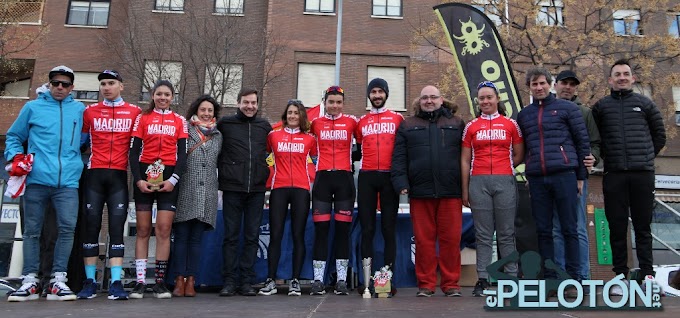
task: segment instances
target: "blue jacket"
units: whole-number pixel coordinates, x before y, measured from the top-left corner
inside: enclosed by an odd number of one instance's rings
[[[24,153],[24,142],[28,146],[27,151],[34,154],[34,162],[32,171],[27,175],[26,184],[37,184],[59,188],[77,188],[83,167],[83,163],[80,155],[80,139],[83,121],[83,114],[85,106],[68,95],[63,101],[56,101],[49,92],[39,94],[36,99],[27,103],[21,110],[18,117],[8,130],[6,140],[5,158],[10,162],[16,154]]]
[[[518,116],[517,121],[524,136],[526,148],[525,162],[526,166],[526,176],[545,176],[570,170],[574,170],[578,180],[584,180],[588,174],[582,160],[590,153],[589,137],[579,106],[569,101],[557,98],[552,94],[543,100],[536,100],[521,111]]]

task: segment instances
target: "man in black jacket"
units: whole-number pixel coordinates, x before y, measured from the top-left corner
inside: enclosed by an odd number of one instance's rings
[[[632,87],[635,79],[628,61],[620,60],[615,62],[610,71],[609,84],[612,88],[611,95],[601,99],[594,105],[592,110],[602,139],[601,155],[604,161],[604,169],[603,190],[606,216],[609,223],[613,262],[613,272],[628,277],[627,256],[627,234],[629,213],[632,220],[635,233],[636,249],[641,274],[646,280],[653,279],[653,267],[651,226],[655,186],[654,158],[665,145],[666,137],[663,119],[656,105],[648,98],[632,91]],[[622,290],[618,285],[610,290],[611,295],[622,295]]]
[[[219,296],[231,296],[238,292],[245,296],[256,296],[256,291],[251,285],[255,275],[254,268],[258,246],[259,232],[263,211],[266,190],[265,186],[269,173],[266,161],[266,137],[272,129],[268,121],[257,116],[258,110],[258,92],[253,89],[243,88],[238,95],[238,109],[235,115],[222,117],[216,126],[223,136],[222,148],[218,165],[219,189],[223,191],[223,211],[225,234],[223,245],[223,271],[224,285]],[[239,237],[242,230],[244,239],[242,252],[238,254]]]
[[[461,265],[460,246],[462,219],[461,180],[460,160],[462,135],[465,124],[461,118],[453,115],[451,110],[442,107],[443,99],[439,90],[433,86],[427,86],[422,89],[418,107],[414,116],[407,118],[400,124],[397,134],[392,158],[391,179],[396,192],[409,195],[411,216],[416,243],[416,274],[419,289],[417,297],[429,297],[433,295],[437,281],[437,267],[439,266],[441,277],[440,287],[446,296],[456,297],[461,296],[459,283]],[[435,251],[439,240],[439,258]]]

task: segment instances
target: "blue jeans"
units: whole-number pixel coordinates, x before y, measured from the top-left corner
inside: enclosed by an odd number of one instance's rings
[[[24,211],[23,252],[24,261],[22,274],[38,273],[40,261],[40,238],[48,202],[51,201],[56,214],[57,239],[54,249],[54,255],[52,273],[59,272],[67,272],[68,263],[73,245],[75,229],[78,217],[79,198],[77,188],[58,188],[34,184],[26,186],[23,203]]]
[[[206,228],[206,224],[193,218],[192,220],[176,223],[173,224],[174,232],[174,252],[172,256],[173,262],[172,268],[176,275],[189,276],[193,276],[197,275],[200,265],[202,236]]]
[[[259,239],[260,227],[263,213],[265,196],[265,192],[257,192],[249,193],[245,192],[223,191],[223,212],[225,233],[223,243],[223,268],[222,272],[225,285],[248,284],[252,283],[255,278],[255,274],[254,267],[259,246]],[[243,244],[241,253],[238,252],[239,246],[239,239],[241,232],[243,235]]]
[[[570,171],[541,177],[528,176],[531,200],[532,212],[535,222],[537,231],[539,250],[544,262],[553,262],[554,256],[554,248],[552,231],[553,227],[553,216],[555,207],[561,224],[577,224],[577,188],[576,177],[574,171]],[[580,273],[579,256],[579,246],[577,230],[575,226],[566,226],[561,228],[565,241],[566,273],[573,278],[578,278]],[[545,278],[552,279],[558,278],[557,273],[546,266],[544,273]]]
[[[583,186],[582,194],[579,198],[577,221],[577,230],[579,242],[579,261],[580,267],[579,278],[582,280],[587,280],[590,276],[589,241],[587,229],[586,203],[587,195],[588,182],[586,179]],[[565,269],[564,246],[564,239],[562,235],[559,219],[556,213],[553,218],[554,262],[564,270]]]

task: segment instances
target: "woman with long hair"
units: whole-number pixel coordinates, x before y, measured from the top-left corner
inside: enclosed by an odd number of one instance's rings
[[[291,216],[291,230],[293,238],[293,274],[289,286],[289,296],[301,296],[301,290],[299,280],[305,256],[305,247],[304,236],[310,205],[310,178],[307,168],[308,157],[317,157],[317,144],[315,138],[308,133],[310,126],[304,106],[300,100],[289,100],[281,117],[283,122],[284,129],[271,132],[268,136],[267,143],[268,152],[273,153],[275,165],[270,198],[269,220],[270,224],[270,242],[268,250],[268,277],[263,288],[259,290],[259,295],[272,295],[277,293],[275,281],[277,277],[277,269],[281,253],[281,242],[289,203]]]
[[[514,222],[517,206],[517,191],[513,168],[522,162],[524,155],[524,148],[522,134],[516,122],[499,113],[499,95],[497,87],[491,82],[486,81],[479,84],[477,98],[480,111],[479,117],[469,122],[464,129],[461,154],[462,198],[463,204],[471,208],[476,233],[477,255],[477,271],[479,279],[474,288],[473,296],[482,297],[484,290],[490,286],[486,268],[491,262],[493,233],[496,232],[498,242],[499,258],[506,257],[516,250]],[[505,265],[505,274],[517,275],[517,264],[512,262]]]
[[[161,80],[156,83],[151,91],[151,100],[147,109],[137,117],[134,125],[129,160],[135,186],[134,191],[137,230],[135,256],[137,280],[137,284],[129,295],[130,298],[142,299],[146,288],[145,284],[149,241],[152,223],[152,205],[156,200],[157,210],[155,230],[156,244],[156,256],[155,283],[152,289],[156,298],[170,298],[171,294],[164,282],[170,251],[170,236],[177,203],[178,190],[176,186],[185,167],[186,159],[187,126],[185,118],[170,109],[174,94],[174,87],[169,80]]]
[[[198,270],[201,253],[201,239],[204,231],[214,229],[216,222],[218,195],[217,161],[221,149],[222,135],[216,128],[215,124],[221,107],[213,97],[204,94],[192,103],[186,115],[189,120],[186,169],[181,176],[182,181],[179,187],[179,197],[173,226],[174,236],[173,270],[176,276],[173,296],[180,297],[192,297],[196,295],[195,288],[195,276]]]

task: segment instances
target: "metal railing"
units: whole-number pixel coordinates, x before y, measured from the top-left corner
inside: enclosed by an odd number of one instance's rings
[[[674,218],[680,221],[680,212],[678,211],[668,204],[664,202],[658,197],[655,197],[655,201],[658,205],[662,206],[668,210],[670,218],[676,217]],[[680,256],[680,251],[675,247],[674,247],[669,243],[665,241],[658,235],[654,233],[655,231],[653,228],[651,234],[654,240],[655,240],[664,246],[664,247],[678,256]],[[680,197],[680,194],[663,194],[660,196],[671,197]],[[654,222],[651,224],[659,224]],[[656,208],[654,213],[657,213]],[[677,224],[680,225],[680,223]]]
[[[0,0],[0,23],[21,24],[38,24],[42,23],[42,18],[45,0],[32,0],[28,1],[14,0]]]

